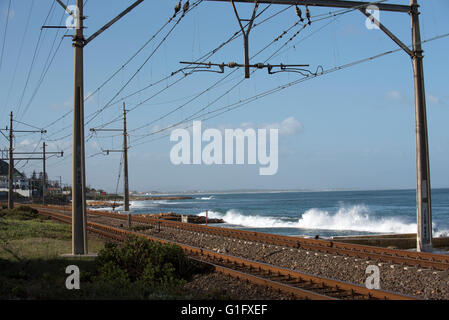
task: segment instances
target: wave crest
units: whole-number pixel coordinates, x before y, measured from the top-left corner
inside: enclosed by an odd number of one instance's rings
[[[376,217],[372,215],[367,207],[363,205],[356,205],[347,207],[341,206],[334,214],[322,209],[314,208],[305,211],[298,220],[294,221],[290,218],[268,216],[252,215],[247,215],[235,210],[228,210],[225,214],[214,211],[209,211],[209,217],[223,219],[226,223],[254,228],[291,228],[346,231],[356,231],[380,233],[412,233],[416,232],[416,223],[409,223],[395,217]],[[197,215],[205,216],[205,211]]]

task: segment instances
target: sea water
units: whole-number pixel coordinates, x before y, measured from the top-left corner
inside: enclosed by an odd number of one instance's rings
[[[219,226],[286,235],[316,236],[327,237],[336,236],[370,234],[403,233],[416,233],[416,195],[415,190],[384,190],[380,191],[341,191],[295,192],[221,193],[183,195],[194,199],[182,200],[155,200],[131,201],[131,212],[136,214],[170,212],[181,214],[204,215],[207,209],[209,218],[220,218],[224,220],[225,224],[216,224]],[[433,189],[432,194],[433,222],[434,236],[449,236],[449,189]]]

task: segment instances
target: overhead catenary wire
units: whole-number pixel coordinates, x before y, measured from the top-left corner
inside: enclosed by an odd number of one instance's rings
[[[196,95],[193,98],[177,107],[173,109],[167,113],[152,121],[148,123],[138,127],[132,130],[130,130],[130,132],[134,132],[146,127],[147,127],[152,124],[165,118],[189,104],[194,101],[198,98],[211,90],[217,86],[222,82],[233,74],[238,69],[236,69],[231,72],[222,78],[213,83],[213,84]],[[145,99],[147,100],[142,101],[132,108],[129,110],[133,110],[136,108],[149,100],[150,99]],[[267,9],[269,7],[267,6],[259,15],[263,13],[263,11]],[[239,83],[243,82],[244,81],[240,81]],[[253,58],[258,54],[252,57]],[[257,19],[257,14],[256,17]]]
[[[27,74],[25,84],[20,97],[17,108],[17,114],[19,114],[26,91],[28,86],[31,75],[31,74],[33,70],[40,46],[41,42],[41,38],[43,33],[43,29],[41,29],[37,40],[32,59],[30,67]],[[43,25],[45,25],[50,15],[53,10],[55,5],[55,1],[52,1],[49,11],[44,21]]]
[[[11,4],[12,0],[9,0],[7,12],[6,13],[5,28],[2,44],[2,46],[0,54],[0,71],[1,71],[4,53],[5,46],[6,42],[7,32],[8,28],[9,20],[11,13]]]
[[[326,72],[331,72],[333,71],[326,70]],[[325,72],[324,72],[321,74],[319,75],[325,74]],[[399,51],[398,49],[397,51]],[[215,110],[214,112],[216,112]],[[425,42],[425,41],[424,40],[424,42]]]
[[[298,84],[324,75],[345,69],[389,55],[401,51],[402,47],[397,49],[386,51],[376,55],[361,59],[325,70],[323,72],[316,74],[307,76],[287,83],[250,97],[208,112],[194,118],[189,117],[183,120],[169,126],[148,134],[145,136],[148,137],[179,126],[185,122],[197,119],[203,116],[215,113],[215,115],[203,120],[208,120],[219,116],[220,115],[231,111],[267,96]],[[420,43],[425,43],[447,37],[449,37],[449,32],[423,41]],[[145,141],[128,147],[131,148],[157,140],[159,138],[148,141]],[[190,123],[186,128],[191,127]]]
[[[10,82],[9,90],[8,91],[4,106],[8,106],[11,93],[15,83],[17,72],[18,67],[21,60],[23,49],[23,48],[28,31],[31,18],[31,14],[32,14],[35,1],[36,0],[32,0],[30,4],[30,7],[28,13],[24,30],[22,37],[18,55],[17,56],[15,65],[12,78]]]
[[[324,26],[324,27],[328,25],[334,21],[336,16],[348,13],[358,9],[361,6],[356,6],[350,9],[338,10],[324,14],[317,15],[322,18],[317,19],[311,17],[309,12],[308,19],[308,23],[302,25],[302,27],[292,36],[265,61],[266,62],[276,55],[276,54],[290,42],[307,26],[313,24],[311,23],[327,19],[334,18],[333,20]],[[184,107],[187,104],[184,104],[176,108],[163,115],[152,121],[146,124],[134,129],[133,131],[139,130],[149,126],[163,119]],[[206,109],[240,85],[244,80],[243,78],[223,94],[218,97],[204,107],[193,114],[195,115]],[[293,28],[298,25],[301,21],[298,21],[276,38],[252,57],[250,58],[252,59],[270,46],[275,42],[279,40]],[[216,82],[210,87],[205,91],[208,91],[211,87],[215,86]],[[237,70],[235,68],[228,76],[233,73]],[[379,3],[385,1],[384,0],[376,2]],[[217,81],[219,82],[227,77],[226,77]],[[318,30],[319,32],[323,27]]]
[[[173,109],[167,113],[150,122],[136,128],[129,132],[133,132],[149,126],[163,119],[184,107],[186,105],[194,100],[195,98]],[[297,21],[290,27],[284,31],[282,33],[254,55],[250,58],[252,59],[259,55],[259,54],[278,41],[300,23],[300,21]],[[245,80],[243,79],[239,81],[222,95],[215,99],[205,107],[196,112],[197,113],[202,111],[226,95],[241,84]],[[237,68],[227,75],[216,82],[211,86],[202,92],[197,96],[199,96],[209,91],[219,83],[228,77],[233,73],[237,71]],[[302,24],[301,28],[283,44],[282,49],[284,47],[298,35],[308,24]],[[269,58],[264,61],[267,62],[274,55],[272,54]],[[318,20],[323,20],[322,18]]]
[[[44,80],[48,71],[50,68],[60,48],[65,36],[67,35],[69,30],[67,30],[61,38],[57,46],[55,51],[52,56],[53,49],[55,45],[60,30],[58,29],[55,34],[51,47],[45,62],[38,81],[36,86],[20,118],[21,120],[28,110],[34,99]],[[61,25],[65,14],[65,12],[63,11],[59,20],[59,25]],[[68,0],[67,0],[66,5],[68,4]]]
[[[217,48],[209,52],[208,55],[214,54],[216,52],[227,43],[237,38],[240,32],[236,32],[235,34]],[[148,101],[150,99],[146,99],[131,109],[133,110],[137,107]],[[121,119],[121,117],[117,117],[115,120],[111,121],[108,123],[106,124],[110,124]],[[201,94],[205,94],[204,93],[209,91],[212,88],[210,88],[203,90]],[[268,5],[264,10],[259,13],[257,17],[263,13],[266,9],[267,9]],[[92,134],[85,140],[87,141],[92,138]],[[214,86],[219,85],[217,84],[221,82],[220,79],[218,82],[214,84]],[[280,13],[278,12],[271,16],[272,17],[273,17]],[[62,138],[65,138],[70,137],[70,134],[69,134]],[[268,21],[268,17],[267,19],[264,19],[263,22],[264,22]],[[136,129],[134,129],[129,132],[133,131],[132,132],[136,131]],[[285,9],[284,9],[279,12],[281,12],[285,11]],[[214,102],[218,101],[218,99],[215,99]],[[259,21],[258,25],[262,24]],[[328,14],[325,15],[333,14],[332,13],[332,12]],[[223,81],[227,76],[222,79]],[[232,88],[234,88],[238,85],[236,85]],[[265,46],[265,48],[260,51],[262,51],[266,48]],[[103,127],[104,127],[104,125],[100,126]],[[230,91],[229,89],[228,93]],[[153,94],[152,98],[154,96]],[[221,97],[225,95],[220,96]],[[141,126],[144,127],[146,126]]]
[[[130,94],[125,97],[121,98],[118,100],[111,102],[110,106],[114,105],[118,103],[147,89],[172,77],[180,72],[186,68],[181,68],[172,72],[167,76],[149,85]],[[214,49],[210,51],[201,57],[196,60],[197,61],[205,60],[209,58],[217,52],[227,44],[238,38],[238,37],[241,32],[240,28],[227,40]],[[45,127],[51,126],[69,115],[72,111],[70,110],[62,116]],[[278,15],[280,13],[286,10],[285,8],[278,12],[258,23],[259,25]],[[52,134],[51,133],[50,137],[71,127],[67,126],[63,128]],[[263,9],[256,17],[260,16],[267,8],[268,10],[269,5]],[[108,123],[110,124],[116,121],[120,121],[120,117],[118,117]],[[64,139],[70,135],[67,135],[63,137]],[[103,125],[100,127],[104,127]],[[117,70],[120,71],[121,69]]]
[[[85,125],[89,124],[92,121],[102,112],[113,105],[113,101],[127,86],[135,77],[142,69],[146,64],[166,40],[185,15],[188,12],[192,10],[200,4],[204,0],[199,0],[188,8],[184,10],[182,15],[159,43],[156,47],[146,59],[144,62],[131,77],[119,90],[113,97],[112,99],[101,108],[88,116],[89,119],[85,122]],[[70,110],[61,117],[49,124],[52,125],[69,115],[72,111]],[[57,133],[61,132],[71,127],[70,125],[69,125],[56,132]],[[59,140],[64,139],[70,136],[70,133],[61,138],[55,139],[52,140]],[[166,77],[157,82],[159,83],[170,77]],[[93,136],[89,135],[86,139],[87,142]],[[120,67],[115,74],[122,70]],[[56,135],[53,133],[51,136]],[[90,96],[84,100],[87,100]],[[154,39],[155,37],[150,38]],[[137,55],[133,55],[134,57]],[[162,30],[163,28],[159,29]],[[113,123],[114,121],[110,122]]]
[[[142,52],[159,34],[171,22],[172,18],[171,18],[165,23],[153,34],[151,36],[134,54],[129,57],[127,61],[123,64],[104,81],[92,92],[86,97],[85,97],[84,101],[88,100],[97,93],[106,85],[120,73],[128,64],[132,62],[134,58],[138,56],[140,52]],[[60,117],[48,124],[46,127],[52,126],[73,112],[73,110],[70,110]]]
[[[151,53],[133,74],[126,82],[106,104],[89,117],[90,119],[85,122],[88,124],[94,120],[100,113],[107,109],[116,97],[120,95],[120,94],[129,84],[136,76],[154,55],[157,51],[167,39],[173,31],[179,24],[184,17],[186,11],[191,10],[201,3],[204,0],[199,0],[191,6],[191,7],[186,9],[183,14],[176,22]]]

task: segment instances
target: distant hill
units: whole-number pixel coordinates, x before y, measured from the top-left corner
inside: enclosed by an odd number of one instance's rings
[[[0,160],[0,176],[8,176],[9,164],[6,162],[2,160]],[[16,169],[14,167],[14,171],[13,175],[16,176],[18,175],[22,177],[25,175],[21,173]]]

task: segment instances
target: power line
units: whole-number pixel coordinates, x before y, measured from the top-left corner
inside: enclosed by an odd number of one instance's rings
[[[296,32],[293,36],[292,36],[279,48],[268,58],[264,61],[266,62],[268,61],[297,36],[306,26],[310,25],[314,22],[321,21],[326,19],[335,18],[317,31],[321,30],[326,26],[335,21],[336,16],[348,13],[358,9],[361,6],[358,6],[348,9],[334,11],[326,14],[316,15],[323,18],[315,19],[315,15],[307,24],[303,24]],[[133,130],[136,131],[149,126],[163,119],[177,111],[182,108],[187,104],[194,100],[193,98],[192,100],[174,109],[154,120]],[[271,42],[254,55],[251,59],[255,57],[286,35],[292,29],[300,23],[300,20],[293,24],[293,25],[283,32]],[[197,114],[206,109],[240,85],[244,80],[243,78],[223,94],[207,105],[193,114],[192,116]],[[206,92],[212,88],[217,84],[236,71],[234,70],[224,78],[219,80],[207,89],[197,96],[199,96]],[[312,35],[316,33],[317,32],[313,32]],[[311,35],[307,36],[310,37]]]
[[[38,53],[39,48],[40,48],[42,33],[43,33],[43,29],[41,29],[37,40],[35,49],[33,55],[31,64],[28,72],[26,77],[26,81],[21,95],[19,101],[18,106],[17,113],[19,113],[22,105],[23,100],[30,78]],[[52,11],[53,11],[55,2],[53,1],[52,0],[51,5],[49,11],[44,21],[43,25],[45,25]]]
[[[166,80],[184,70],[186,68],[182,68],[173,72],[169,75],[149,85],[113,102],[111,102],[110,106],[114,105],[121,102],[130,97]],[[197,61],[205,60],[209,58],[217,52],[227,44],[231,42],[237,38],[241,32],[240,28],[227,40],[214,49],[210,51],[201,57],[196,60]],[[289,8],[285,8],[268,17],[259,23],[255,23],[254,27],[261,24],[278,15],[283,12],[284,12]],[[69,110],[69,111],[45,127],[49,127],[55,124],[69,115],[73,111]],[[64,131],[67,129],[71,128],[71,126],[67,126],[51,134],[49,137],[53,136],[60,132]],[[102,127],[115,122],[121,120],[121,117],[118,117],[113,120],[101,126]],[[256,18],[263,14],[271,5],[267,5],[256,17]],[[64,136],[50,141],[55,141],[67,138],[71,136],[71,133]],[[136,106],[129,111],[135,110],[139,106]],[[84,100],[87,100],[92,95],[90,95]],[[166,90],[162,90],[158,93],[161,93]],[[121,68],[117,70],[117,72],[121,70]],[[167,89],[172,86],[168,86]],[[148,101],[148,98],[144,103]],[[92,137],[90,136],[88,139]]]
[[[195,95],[195,97],[191,99],[187,102],[178,107],[171,111],[167,114],[148,124],[139,127],[130,131],[134,132],[164,118],[169,115],[182,108],[195,100],[218,85],[218,84],[222,82],[231,75],[234,71],[218,81],[208,88]],[[221,44],[220,46],[215,49],[204,55],[200,58],[195,61],[207,59],[211,57],[215,53],[226,44],[237,38],[238,35],[243,32],[240,30],[237,32],[226,41]],[[134,110],[167,89],[175,84],[181,80],[182,78],[167,86],[167,87],[148,98],[142,101],[129,110],[130,111]],[[258,14],[254,17],[256,18],[263,14],[271,5],[268,5]],[[185,77],[186,76],[192,73],[184,73]],[[270,16],[272,17],[276,16],[279,12],[277,14]],[[189,67],[184,68],[179,70],[184,70]],[[267,21],[269,19],[265,19],[263,22]]]
[[[128,80],[117,92],[109,101],[105,106],[96,111],[86,123],[87,125],[91,122],[102,112],[107,109],[116,97],[120,95],[120,94],[128,85],[142,69],[149,61],[157,51],[167,39],[176,27],[184,17],[184,13],[176,22],[173,26],[156,47],[140,66],[133,74]],[[199,0],[188,9],[189,12],[202,2],[204,0]]]
[[[207,59],[209,58],[225,45],[230,42],[237,38],[241,31],[241,29],[233,34],[229,39],[218,46],[218,47],[204,55],[200,58],[196,60]],[[130,111],[134,110],[141,105],[148,101],[152,98],[156,96],[175,83],[172,84],[161,90],[147,99],[138,104],[129,110]],[[286,11],[283,9],[278,12],[268,17],[254,26],[259,25],[263,23],[276,16],[280,13]],[[113,122],[121,120],[121,117],[118,117],[113,120],[99,127],[102,128],[109,124],[113,123]],[[268,6],[262,10],[256,17],[256,18],[263,14],[267,10],[269,6]],[[208,91],[211,88],[208,88],[197,95],[202,95],[203,93]],[[215,87],[227,77],[231,75],[230,74],[213,86]],[[70,137],[72,134],[69,134],[59,139],[63,139]],[[267,48],[267,46],[261,50],[256,54],[258,54]],[[183,69],[179,69],[171,74],[177,73]],[[91,139],[93,135],[91,134],[87,139],[87,141]],[[123,100],[123,99],[114,102],[114,104]],[[278,40],[275,39],[271,42],[273,43]],[[295,23],[292,27],[297,25],[299,23]],[[336,12],[330,12],[329,14],[325,14],[328,15]],[[135,131],[141,127],[140,127],[131,131]],[[231,90],[237,86],[237,83]],[[183,78],[176,80],[177,82]],[[215,102],[219,99],[217,99],[213,102]],[[143,129],[146,126],[142,126]],[[63,129],[58,132],[65,130]],[[224,96],[223,94],[220,98]],[[209,107],[212,103],[208,105]],[[230,91],[229,89],[227,93]],[[290,30],[291,28],[287,29]],[[280,38],[282,37],[277,37]],[[131,95],[127,96],[128,97]]]
[[[109,107],[115,104],[123,101],[128,98],[145,90],[161,82],[162,82],[180,72],[182,72],[188,67],[182,68],[175,71],[170,74],[170,75],[163,78],[129,95],[120,99],[110,103]],[[216,48],[207,53],[200,58],[195,61],[198,61],[208,59],[224,46],[237,38],[241,32],[241,30],[236,31],[229,39],[221,44]],[[182,79],[179,79],[173,83],[149,98],[145,100],[129,110],[130,111],[134,110],[141,105],[142,105],[159,94],[163,92],[167,89],[180,81]],[[267,18],[261,23],[259,25],[268,20],[272,18],[280,13],[286,11],[283,9],[278,12]],[[101,128],[107,125],[120,120],[120,117],[118,117],[113,120],[107,123],[102,125]],[[271,5],[267,5],[256,17],[256,18],[265,12]],[[60,132],[67,128],[57,131]],[[193,8],[194,7],[190,7],[189,11]],[[184,73],[185,76],[189,74]],[[202,0],[197,3],[199,4]]]
[[[127,61],[110,76],[94,91],[85,98],[85,102],[86,101],[99,91],[108,83],[134,59],[151,41],[155,39],[160,32],[172,21],[171,17],[167,22],[160,27],[158,31],[151,36]],[[72,110],[70,110],[59,118],[55,120],[45,127],[52,126],[72,113]],[[173,72],[172,75],[165,77],[154,84],[150,85],[140,91],[142,91],[156,84],[164,81],[173,75]],[[204,0],[200,0],[191,7],[188,11],[192,10],[195,7]],[[159,45],[160,46],[166,39],[172,30],[171,30]],[[110,106],[122,101],[122,100],[114,102],[110,102]],[[89,117],[93,116],[95,118],[97,115],[97,111],[92,114]],[[183,16],[175,23],[175,27],[179,22]],[[155,49],[148,59],[155,53]],[[142,68],[148,61],[147,61],[140,67]],[[70,128],[68,125],[64,130]],[[117,96],[116,94],[112,100]],[[139,69],[136,74],[140,71]],[[90,121],[86,123],[87,125]],[[64,131],[61,130],[57,132]]]
[[[53,42],[41,73],[41,75],[39,79],[35,89],[26,106],[21,116],[21,120],[23,118],[30,106],[35,97],[45,78],[45,77],[53,62],[57,53],[59,50],[64,39],[64,36],[68,34],[68,29],[63,36],[60,40],[58,45],[53,55],[51,54],[53,50],[56,40],[59,34],[59,29],[58,29],[53,40]],[[65,14],[65,12],[63,12],[59,21],[59,26],[62,22]]]
[[[9,0],[8,9],[6,15],[7,15],[5,24],[5,28],[3,40],[1,53],[0,56],[0,72],[1,70],[4,53],[4,50],[6,41],[8,25],[9,21],[11,4],[11,2],[13,1]]]
[[[212,85],[187,102],[173,109],[167,113],[152,121],[146,124],[132,130],[133,132],[149,126],[165,118],[170,115],[179,110],[203,94],[207,92],[216,86],[216,85],[224,80],[232,74],[238,70],[236,69],[230,73],[216,82]],[[290,27],[284,31],[277,37],[254,55],[250,58],[252,59],[259,55],[259,54],[278,41],[300,23],[297,21]],[[238,81],[235,85],[206,106],[195,113],[199,113],[226,95],[231,91],[240,85],[244,80],[244,79]],[[302,27],[280,48],[284,47],[298,35],[308,24],[302,24]],[[267,62],[273,55],[264,61]]]
[[[28,30],[31,18],[31,13],[32,15],[35,0],[32,0],[31,3],[27,17],[25,27],[20,46],[16,61],[12,79],[10,83],[10,85],[7,96],[5,106],[7,106],[9,102],[10,95],[15,82],[18,66],[22,56],[23,48]]]
[[[176,127],[188,121],[194,120],[206,115],[217,113],[217,114],[204,120],[208,120],[217,117],[220,115],[231,111],[267,96],[298,84],[324,75],[349,68],[353,66],[367,62],[401,51],[402,47],[394,50],[390,50],[370,57],[358,60],[325,70],[318,74],[307,76],[276,87],[253,96],[233,103],[195,117],[190,116],[181,121],[146,135],[143,137],[148,137]],[[423,41],[420,43],[426,43],[447,37],[449,37],[449,32]],[[135,147],[159,139],[154,139],[149,141],[145,141],[131,146],[130,147]],[[134,140],[134,142],[143,139],[141,138]],[[185,128],[191,127],[190,125]]]

